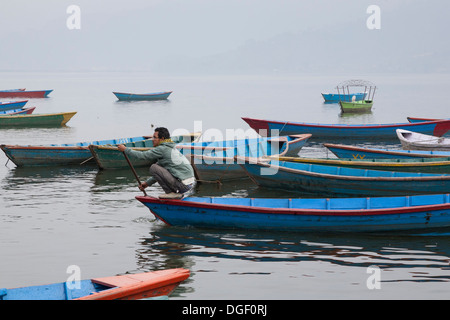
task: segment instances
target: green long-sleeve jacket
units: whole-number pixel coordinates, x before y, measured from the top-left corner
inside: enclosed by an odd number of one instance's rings
[[[157,163],[169,171],[173,176],[181,181],[194,177],[194,170],[186,157],[175,148],[176,144],[173,142],[163,142],[156,147],[149,150],[143,151],[134,150],[129,148],[125,148],[125,153],[130,157],[142,160],[147,160],[150,164]],[[151,176],[146,182],[149,186],[157,181]]]

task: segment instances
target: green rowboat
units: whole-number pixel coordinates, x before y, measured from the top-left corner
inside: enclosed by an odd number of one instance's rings
[[[89,145],[89,149],[94,159],[97,163],[100,169],[118,169],[129,168],[129,164],[121,151],[119,151],[117,146],[109,145]],[[133,148],[134,150],[143,151],[153,148],[153,143],[152,139],[126,143],[124,145],[129,148]],[[192,134],[176,136],[171,137],[172,141],[178,144],[181,143],[191,143],[200,137],[201,133],[192,133]],[[145,160],[139,160],[134,158],[130,158],[130,161],[134,167],[143,167],[151,165]]]
[[[40,114],[13,115],[0,116],[0,128],[6,128],[29,127],[54,127],[63,126],[78,112],[61,112],[63,113]]]
[[[359,101],[349,101],[351,102],[345,101],[341,101],[339,102],[341,109],[342,113],[357,113],[370,112],[373,105],[373,100],[363,100]]]

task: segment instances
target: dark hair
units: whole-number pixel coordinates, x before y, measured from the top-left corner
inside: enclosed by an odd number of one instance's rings
[[[170,133],[167,128],[163,127],[158,127],[153,131],[158,132],[159,139],[170,139]]]

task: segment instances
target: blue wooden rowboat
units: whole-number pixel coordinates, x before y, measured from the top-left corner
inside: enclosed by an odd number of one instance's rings
[[[88,147],[90,145],[109,145],[126,144],[132,142],[142,141],[147,139],[150,137],[144,136],[114,139],[84,142],[61,144],[39,145],[0,145],[1,148],[9,159],[18,167],[41,166],[75,165],[78,165],[88,163],[92,159],[92,155]],[[91,161],[90,163],[95,164],[95,162]]]
[[[113,92],[113,93],[119,100],[124,101],[144,101],[159,100],[163,100],[167,99],[172,92],[173,91],[169,91],[167,92],[147,93],[141,94],[129,93]]]
[[[311,136],[310,134],[304,134],[302,135],[296,135],[276,137],[218,141],[208,143],[203,147],[197,148],[204,143],[194,143],[190,145],[182,144],[176,147],[190,159],[198,179],[205,180],[223,181],[228,180],[247,178],[246,173],[235,160],[236,156],[259,158],[271,156],[274,157],[285,156],[298,157],[298,154]]]
[[[165,223],[172,226],[224,229],[230,229],[261,230],[287,232],[374,232],[441,228],[450,226],[450,198],[447,193],[437,195],[428,195],[372,198],[296,199],[227,198],[214,198],[210,197],[202,198],[186,198],[182,200],[174,200],[160,199],[147,196],[136,196],[136,199],[146,206],[159,219]]]
[[[323,145],[339,158],[366,159],[400,159],[423,158],[441,158],[450,157],[450,152],[444,151],[433,151],[411,150],[380,149],[378,148],[366,148],[347,145],[324,143]]]
[[[86,280],[66,282],[44,285],[7,289],[0,289],[0,300],[135,300],[163,296],[167,296],[183,281],[189,277],[190,271],[186,269],[179,268],[135,274],[130,274],[101,278],[97,278]]]
[[[353,196],[395,196],[421,194],[434,194],[450,192],[450,174],[436,174],[357,169],[344,167],[317,165],[280,161],[258,162],[246,161],[241,164],[253,181],[259,186],[289,190],[315,195],[340,197]]]
[[[397,139],[396,129],[402,129],[437,136],[442,136],[450,130],[450,120],[445,120],[414,123],[373,124],[331,124],[303,123],[284,121],[277,121],[248,118],[242,118],[252,128],[262,136],[281,135],[288,135],[310,133],[315,138],[335,138],[362,139],[366,140],[383,138],[388,139]]]
[[[346,101],[348,102],[353,100],[353,96],[354,98],[355,101],[359,101],[363,100],[366,96],[366,93],[358,93],[344,94],[326,93],[322,93],[323,98],[326,103],[338,103],[341,101]]]
[[[0,102],[0,111],[4,111],[16,109],[23,108],[28,101],[29,100],[23,100],[21,101],[6,101]]]
[[[31,107],[31,108],[13,109],[4,111],[0,111],[0,115],[13,115],[28,114],[32,114],[36,107]]]

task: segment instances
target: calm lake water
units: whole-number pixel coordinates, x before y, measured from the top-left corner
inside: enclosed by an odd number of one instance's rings
[[[80,266],[82,279],[181,267],[192,270],[190,278],[179,286],[170,299],[405,299],[450,299],[450,232],[431,234],[345,234],[277,233],[229,230],[224,231],[169,227],[156,220],[148,210],[133,197],[141,194],[130,170],[99,171],[94,167],[15,168],[2,152],[0,158],[0,287],[8,288],[65,281],[68,277],[67,268],[72,265]],[[0,88],[7,89],[25,87],[30,90],[55,89],[47,99],[31,99],[26,106],[37,106],[35,113],[78,111],[77,115],[64,128],[46,129],[0,129],[0,144],[29,144],[66,143],[152,134],[151,125],[192,131],[200,129],[211,136],[226,135],[226,129],[249,130],[242,117],[326,123],[379,123],[406,122],[406,116],[449,117],[448,90],[450,83],[450,75],[377,75],[367,79],[378,85],[372,114],[341,117],[338,104],[324,104],[320,93],[332,91],[336,84],[353,76],[159,76],[143,73],[0,73]],[[210,184],[198,185],[197,196],[273,197],[302,196],[277,190],[259,189],[249,181],[227,182],[220,188]],[[168,101],[119,103],[111,91],[152,92],[174,90]],[[301,156],[331,156],[319,142],[312,141],[300,152]],[[400,148],[398,141],[359,142],[351,144]],[[380,288],[370,289],[371,270],[379,270]],[[158,185],[147,190],[151,196],[163,192]],[[140,176],[147,177],[147,170],[138,170]]]

